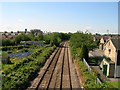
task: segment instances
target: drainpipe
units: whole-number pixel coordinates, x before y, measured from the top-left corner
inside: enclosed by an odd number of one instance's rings
[[[116,55],[115,59],[116,57],[115,65],[114,76],[114,78],[116,78],[117,74],[116,75],[117,69],[117,56],[118,52],[117,54],[118,51],[116,49]]]

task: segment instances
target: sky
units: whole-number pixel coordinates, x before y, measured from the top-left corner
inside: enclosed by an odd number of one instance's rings
[[[77,31],[85,31],[87,30],[92,33],[101,33],[99,34],[107,33],[107,30],[109,30],[109,33],[118,33],[118,3],[116,2],[1,2],[0,5],[0,18],[2,22],[0,24],[0,32],[9,31],[24,31],[26,27],[27,28],[29,32],[30,29],[41,29],[42,31],[61,32],[73,32],[73,33]]]

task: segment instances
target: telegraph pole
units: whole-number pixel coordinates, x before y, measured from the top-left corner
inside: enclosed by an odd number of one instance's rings
[[[107,32],[109,39],[111,38],[109,34],[109,30],[107,30]]]
[[[107,33],[109,37],[109,30],[107,30]]]

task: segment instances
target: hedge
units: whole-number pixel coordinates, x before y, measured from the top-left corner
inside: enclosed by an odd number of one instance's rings
[[[96,78],[100,76],[101,75],[97,72],[93,70],[92,69],[90,74],[88,71],[87,65],[86,67],[83,62],[77,58],[77,60],[76,61],[79,67],[79,69],[80,69],[84,79],[82,80],[84,80],[83,83],[84,81],[83,87],[87,89],[91,89],[96,88],[102,90],[105,88],[105,89],[114,88],[111,84],[106,84],[106,82],[104,82],[100,84],[96,84]]]
[[[29,48],[29,46],[27,45],[20,45],[16,46],[2,46],[2,51],[6,51],[16,49]]]

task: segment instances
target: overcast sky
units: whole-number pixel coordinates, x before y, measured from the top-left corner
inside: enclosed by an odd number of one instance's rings
[[[118,31],[118,3],[116,2],[1,2],[0,5],[0,12],[1,10],[0,18],[2,21],[0,27],[0,32],[7,31],[23,31],[26,27],[28,30],[33,29],[41,29],[42,31],[61,32],[74,32],[79,31],[77,30],[84,31],[88,30],[92,33],[99,33],[104,34],[102,33],[107,33],[107,30],[109,30],[109,33],[117,33]]]

